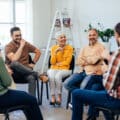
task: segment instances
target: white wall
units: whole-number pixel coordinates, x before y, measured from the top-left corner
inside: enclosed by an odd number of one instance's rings
[[[87,41],[86,33],[84,31],[87,27],[89,23],[92,23],[95,27],[99,21],[101,23],[106,27],[110,27],[113,28],[116,23],[119,22],[120,22],[120,12],[119,14],[120,8],[120,0],[87,0],[55,0],[57,1],[56,6],[61,9],[62,8],[66,7],[70,9],[72,9],[72,13],[73,15],[72,20],[73,18],[74,38],[76,42],[78,48],[85,45]]]
[[[99,22],[103,24],[105,27],[109,27],[114,28],[114,26],[118,21],[119,23],[120,19],[119,13],[120,7],[119,8],[120,1],[118,0],[113,1],[107,0],[96,0],[98,1],[94,0],[89,1],[87,0],[76,0],[75,6],[74,7],[75,11],[78,16],[78,20],[80,24],[80,36],[81,34],[80,40],[82,40],[82,43],[85,44],[85,38],[84,29],[86,29],[89,23],[93,23],[91,24],[95,25]]]
[[[73,28],[73,35],[75,43],[77,48],[86,44],[87,40],[86,34],[84,31],[88,26],[89,23],[91,23],[96,26],[98,22],[102,23],[105,27],[109,27],[113,28],[116,23],[119,22],[120,18],[119,12],[120,10],[120,6],[119,8],[120,1],[118,0],[95,0],[53,0],[33,0],[33,38],[34,42],[39,48],[44,47],[46,46],[52,22],[56,9],[63,10],[64,8],[68,8],[69,11],[70,9],[70,15],[72,16]]]
[[[80,43],[78,36],[78,34],[74,34],[74,33],[78,33],[75,31],[78,31],[78,28],[74,27],[79,25],[78,24],[76,20],[78,20],[76,18],[76,16],[74,20],[73,16],[75,16],[74,14],[74,4],[75,0],[53,0],[54,2],[55,7],[54,5],[54,11],[57,10],[63,11],[66,7],[68,11],[68,15],[72,18],[71,22],[74,23],[72,27],[73,35],[73,38],[76,40],[72,42],[74,47],[75,45],[77,49],[78,48]],[[77,40],[77,45],[76,43]]]
[[[51,11],[51,0],[33,0],[33,40],[34,44],[40,48],[41,48],[46,46],[46,41],[47,43],[48,36],[50,29],[50,25],[51,25],[50,21]]]

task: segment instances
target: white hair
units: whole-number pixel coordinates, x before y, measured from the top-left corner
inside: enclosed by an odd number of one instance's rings
[[[56,39],[63,34],[66,36],[65,32],[63,31],[59,31],[55,33],[55,39]]]

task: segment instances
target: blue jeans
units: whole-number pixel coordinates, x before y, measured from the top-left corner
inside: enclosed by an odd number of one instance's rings
[[[109,108],[107,109],[115,110],[120,109],[120,100],[118,99],[116,99],[108,95],[108,94],[105,90],[101,91],[85,90],[77,89],[73,91],[72,94],[72,103],[73,107],[72,112],[72,120],[83,120],[83,108],[84,104],[88,104],[93,106],[100,107]],[[106,120],[112,120],[111,116],[109,115],[111,114],[105,113],[104,112]]]
[[[12,76],[16,84],[17,83],[29,83],[28,88],[29,93],[34,96],[36,96],[36,81],[38,78],[38,73],[27,67],[18,62],[13,62],[10,64],[10,68],[14,71],[13,72]]]
[[[72,90],[79,88],[80,88],[80,85],[84,78],[85,78],[86,74],[85,72],[80,72],[82,73],[76,73],[72,74],[69,78],[66,79],[64,83],[64,87],[69,91],[72,92]]]
[[[13,107],[21,105],[25,105],[26,106],[25,111],[24,111],[27,118],[27,120],[43,120],[43,118],[41,112],[37,103],[37,101],[35,97],[30,95],[23,91],[12,90],[8,90],[8,92],[3,95],[0,96],[0,107],[2,108],[3,106],[3,108],[7,107],[5,108]]]
[[[101,75],[86,75],[86,73],[84,72],[80,72],[82,73],[76,73],[72,75],[67,79],[65,80],[64,87],[67,89],[71,92],[75,89],[79,89],[77,88],[83,89],[96,90],[94,91],[103,90],[104,88],[102,82],[103,76]],[[88,115],[91,116],[98,116],[99,112],[98,114],[97,110],[95,111],[93,107],[94,106],[90,106],[89,110],[88,111]]]
[[[84,89],[93,89],[92,85],[95,84],[99,84],[99,87],[101,88],[95,88],[94,86],[95,90],[102,89],[103,89],[102,80],[103,76],[102,78],[102,75],[86,75],[86,73],[84,72],[80,72],[82,73],[76,73],[72,74],[69,78],[65,80],[64,85],[64,86],[67,90],[71,92],[75,89],[80,88],[80,86],[83,82],[88,81],[84,84],[86,84],[84,87]]]

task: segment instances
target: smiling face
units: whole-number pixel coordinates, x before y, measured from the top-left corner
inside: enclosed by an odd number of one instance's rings
[[[66,38],[65,34],[60,34],[62,35],[58,36],[57,40],[60,47],[64,47],[66,44]]]
[[[18,31],[14,31],[11,35],[12,38],[14,42],[17,42],[15,43],[20,44],[20,40],[22,39],[21,31],[17,30]]]
[[[94,45],[97,41],[98,37],[98,34],[96,30],[94,29],[93,29],[89,31],[88,35],[89,43],[90,45]]]

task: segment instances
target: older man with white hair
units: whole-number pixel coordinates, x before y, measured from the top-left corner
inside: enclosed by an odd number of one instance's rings
[[[61,104],[61,100],[62,84],[62,79],[71,74],[71,72],[73,71],[69,70],[71,61],[72,59],[73,51],[73,47],[70,45],[66,44],[66,40],[67,41],[65,33],[61,31],[60,31],[55,34],[55,37],[57,41],[57,45],[53,45],[51,48],[51,52],[50,65],[50,69],[48,71],[48,75],[50,83],[50,87],[51,99],[50,103],[51,105],[55,105],[55,104],[59,105]]]

